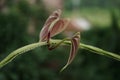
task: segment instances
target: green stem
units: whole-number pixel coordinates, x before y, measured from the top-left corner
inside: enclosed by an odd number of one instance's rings
[[[0,62],[0,68],[1,68],[6,65],[6,64],[10,62],[16,57],[19,55],[34,49],[41,46],[47,45],[47,43],[43,42],[39,42],[31,44],[30,44],[20,48],[12,52],[4,59]],[[80,42],[79,48],[83,49],[88,50],[95,53],[109,57],[110,57],[119,61],[120,61],[120,55],[118,55],[114,53],[109,52],[96,47],[88,45],[81,43]],[[55,43],[58,44],[63,40],[51,40],[51,43]],[[63,42],[63,45],[69,45],[72,43],[70,41],[67,41]]]
[[[34,49],[40,46],[47,45],[45,44],[47,43],[43,42],[38,43],[40,42],[36,43],[35,43],[27,45],[16,50],[12,52],[5,58],[0,62],[0,68],[1,68],[5,65],[10,62],[16,57],[19,55]]]
[[[117,60],[120,61],[120,55],[118,55],[118,54],[107,51],[104,50],[97,47],[91,46],[92,45],[88,45],[81,43],[79,44],[79,48],[84,49],[97,54],[107,56],[105,57],[109,57]],[[69,41],[65,41],[64,44],[69,44],[70,46],[71,42]],[[61,40],[53,40],[54,43],[55,41],[55,43]]]

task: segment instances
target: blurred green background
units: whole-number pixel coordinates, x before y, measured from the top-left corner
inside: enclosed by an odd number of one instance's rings
[[[16,59],[1,69],[0,70],[0,80],[120,80],[120,62],[106,57],[95,54],[85,50],[79,50],[77,55],[75,59],[72,63],[64,72],[60,73],[59,72],[59,71],[63,66],[66,62],[69,54],[69,47],[60,47],[54,50],[50,51],[44,46],[45,47],[41,47],[17,57]],[[39,33],[44,24],[45,21],[49,15],[49,11],[45,10],[45,6],[41,0],[31,0],[35,3],[31,3],[30,0],[5,0],[0,0],[0,52],[0,61],[5,57],[12,51],[16,49],[25,45],[39,41]],[[68,17],[72,15],[74,15],[73,10],[75,9],[78,13],[81,16],[85,17],[90,21],[92,25],[92,29],[88,31],[83,32],[81,35],[81,42],[95,46],[109,51],[114,52],[120,55],[120,0],[80,0],[78,5],[73,4],[73,0],[63,0],[64,9],[63,13],[65,13],[63,15]]]

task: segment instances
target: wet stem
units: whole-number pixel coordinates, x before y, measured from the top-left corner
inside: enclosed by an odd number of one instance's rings
[[[0,62],[0,68],[1,68],[10,62],[19,55],[23,54],[24,53],[34,49],[40,47],[47,45],[47,43],[45,42],[39,42],[31,44],[30,44],[15,50],[15,51],[12,52],[5,58]],[[80,43],[79,46],[80,49],[84,49],[94,53],[96,53],[100,55],[106,56],[114,59],[120,61],[120,55],[110,52],[104,50],[90,45],[85,45],[87,44]],[[58,44],[63,40],[61,40],[54,39],[50,41],[52,45],[52,43]],[[69,41],[63,41],[62,45],[71,45],[71,42]]]

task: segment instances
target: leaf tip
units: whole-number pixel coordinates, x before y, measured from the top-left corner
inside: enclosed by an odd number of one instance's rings
[[[68,64],[67,64],[60,70],[60,74],[62,72],[67,68]]]

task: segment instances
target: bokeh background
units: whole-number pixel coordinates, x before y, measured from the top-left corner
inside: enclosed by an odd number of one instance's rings
[[[91,45],[116,53],[120,55],[120,0],[0,0],[0,60],[1,60],[5,57],[12,51],[16,49],[25,45],[39,41],[39,33],[44,24],[45,20],[46,20],[50,13],[60,7],[63,11],[63,16],[66,17],[71,17],[76,16],[83,17],[89,21],[91,25],[91,29],[82,32],[81,35],[81,42]],[[13,61],[1,69],[0,70],[0,80],[120,80],[120,62],[106,57],[95,54],[85,50],[79,50],[77,55],[75,59],[72,63],[73,64],[69,65],[67,69],[61,73],[59,73],[59,71],[64,65],[67,61],[68,56],[69,54],[69,50],[70,48],[66,46],[64,47],[60,47],[54,50],[50,51],[44,46],[31,51],[19,56]],[[59,38],[59,36],[56,37]]]

